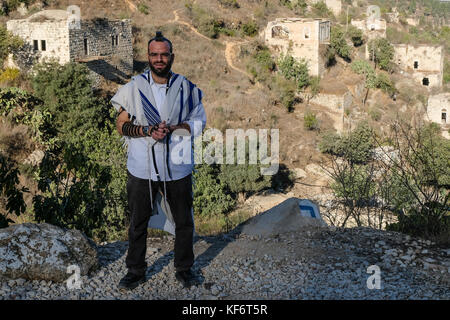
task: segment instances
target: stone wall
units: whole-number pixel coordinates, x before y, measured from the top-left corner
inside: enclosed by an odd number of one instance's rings
[[[440,93],[442,94],[433,95],[429,97],[428,101],[426,117],[427,120],[437,123],[446,128],[450,128],[450,93]],[[445,120],[443,120],[443,114],[445,114]]]
[[[105,78],[110,80],[127,78],[133,73],[132,31],[131,20],[115,20],[98,19],[89,21],[81,21],[81,29],[70,29],[70,56],[71,60],[85,63],[92,72],[100,75]]]
[[[89,20],[81,20],[79,27],[69,27],[68,14],[65,10],[43,10],[26,19],[18,20],[8,20],[7,25],[8,30],[24,39],[32,49],[35,44],[34,40],[38,41],[38,50],[32,51],[34,56],[40,61],[45,58],[55,58],[61,65],[73,61],[86,64],[91,71],[91,75],[96,86],[102,78],[111,80],[128,79],[133,73],[132,27],[130,19],[118,20],[99,19]],[[42,41],[45,41],[45,50],[43,50]]]
[[[334,123],[333,126],[338,132],[342,132],[344,129],[344,118],[345,110],[351,107],[353,102],[353,95],[348,91],[343,94],[337,94],[319,93],[314,97],[310,99],[310,102],[326,107],[328,116],[330,116]]]
[[[434,46],[422,45],[416,46],[404,44],[395,44],[394,47],[395,51],[393,61],[400,69],[412,75],[412,76],[419,84],[423,85],[423,79],[427,77],[429,81],[428,88],[437,87],[441,87],[443,78],[444,56],[442,46]]]
[[[303,19],[299,18],[283,19],[284,18],[269,22],[265,32],[265,41],[268,46],[275,50],[277,54],[289,52],[294,58],[298,59],[305,58],[308,64],[310,75],[315,76],[321,76],[325,68],[325,61],[323,57],[323,53],[326,49],[329,42],[329,35],[330,25],[329,21],[318,19]],[[322,34],[320,31],[322,28]]]
[[[33,22],[25,19],[23,20],[11,20],[7,21],[7,29],[12,33],[23,38],[30,46],[34,47],[34,40],[38,40],[38,48],[37,53],[40,61],[45,58],[56,58],[60,64],[64,64],[70,61],[69,44],[69,32],[67,24],[67,21],[61,20],[49,20],[38,22]],[[45,41],[45,51],[42,50],[42,41]]]

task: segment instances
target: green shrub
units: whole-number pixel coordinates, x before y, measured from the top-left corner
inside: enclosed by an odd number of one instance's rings
[[[10,159],[1,153],[0,154],[0,228],[8,227],[9,223],[15,222],[7,216],[12,213],[18,216],[25,211],[26,207],[23,197],[23,193],[29,191],[25,187],[19,188],[19,171],[16,164]]]
[[[139,13],[140,12],[144,14],[147,15],[149,14],[149,9],[147,5],[143,3],[139,3],[138,6]]]
[[[358,28],[352,25],[349,25],[347,34],[350,39],[355,47],[361,46],[363,43],[363,31]]]
[[[86,66],[71,63],[61,66],[57,64],[48,63],[36,66],[36,73],[32,81],[35,93],[43,102],[41,109],[50,111],[53,117],[51,124],[56,141],[50,145],[37,172],[39,193],[33,198],[33,208],[36,220],[50,223],[64,227],[75,228],[100,241],[121,239],[125,236],[127,219],[126,212],[126,154],[115,126],[115,111],[104,98],[95,97]]]
[[[378,88],[382,90],[391,96],[398,91],[396,89],[394,84],[387,74],[383,73],[379,73],[377,76],[376,81],[376,88]]]
[[[377,84],[377,79],[375,71],[372,67],[367,61],[363,60],[356,60],[358,61],[353,61],[351,65],[352,71],[356,72],[355,73],[363,75],[365,78],[365,87],[368,88],[376,88]]]
[[[253,36],[257,35],[258,31],[258,26],[255,21],[251,21],[242,25],[241,29],[244,34],[244,35],[253,37]]]
[[[370,60],[374,61],[377,67],[377,65],[383,70],[390,71],[392,68],[392,60],[394,56],[394,48],[386,38],[377,38],[369,41],[368,46],[369,56]]]
[[[334,50],[336,54],[345,59],[349,60],[351,56],[351,49],[348,45],[345,39],[345,34],[341,27],[337,26],[334,26],[331,30],[330,41],[330,45]]]
[[[227,213],[235,207],[235,201],[227,191],[225,183],[222,182],[218,179],[219,167],[205,164],[197,165],[193,174],[194,178],[194,213],[200,216],[219,216]]]
[[[447,60],[446,60],[444,65],[444,69],[443,82],[445,83],[449,83],[450,81],[450,62]]]
[[[320,138],[321,138],[318,145],[320,152],[335,155],[340,155],[342,146],[341,145],[342,140],[340,136],[334,131],[330,130],[327,130],[322,134]]]
[[[313,130],[318,129],[318,120],[313,112],[309,111],[305,113],[304,118],[304,127],[308,130]]]
[[[278,60],[278,67],[280,72],[286,79],[295,81],[297,85],[297,90],[300,91],[305,87],[309,85],[310,81],[307,62],[304,58],[298,61],[290,55],[286,53],[286,55],[282,53]]]
[[[375,145],[374,134],[373,129],[369,126],[367,122],[360,122],[355,129],[348,134],[343,136],[342,137],[331,131],[326,132],[322,135],[322,139],[319,143],[319,149],[321,152],[343,157],[347,162],[358,164],[364,164],[368,162],[372,155],[372,150]]]
[[[11,53],[21,48],[24,44],[24,43],[23,39],[10,33],[4,26],[0,25],[0,67],[2,66],[9,53]]]
[[[372,108],[369,110],[369,114],[372,120],[377,121],[379,121],[381,118],[381,114],[380,110],[379,110],[376,108]]]
[[[294,11],[300,14],[304,14],[306,11],[308,5],[307,4],[305,0],[280,0],[280,4],[285,6]]]
[[[219,3],[225,7],[232,8],[240,8],[240,6],[238,2],[236,1],[238,0],[219,0]]]
[[[333,14],[329,9],[325,3],[324,1],[319,1],[317,2],[312,4],[311,6],[315,15],[319,16],[320,17],[332,17],[333,15]]]

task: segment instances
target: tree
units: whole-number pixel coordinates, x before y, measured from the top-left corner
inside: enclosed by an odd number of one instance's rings
[[[392,69],[392,60],[394,56],[394,49],[393,47],[386,38],[378,38],[371,40],[368,44],[368,48],[370,60],[374,61],[376,69],[377,64],[382,70],[391,71]]]
[[[376,153],[370,151],[371,157],[364,156],[364,162],[354,162],[354,143],[342,143],[342,138],[337,139],[330,135],[330,141],[337,141],[337,148],[327,143],[321,149],[333,154],[329,166],[323,166],[333,180],[331,187],[335,196],[336,208],[345,213],[341,226],[345,225],[350,218],[354,219],[358,225],[366,225],[398,231],[415,236],[437,239],[449,245],[450,238],[450,206],[449,202],[450,192],[450,142],[440,135],[440,128],[433,124],[416,123],[412,124],[397,120],[392,123],[387,137],[377,137],[366,132],[362,150],[369,150],[368,140],[379,146]],[[336,221],[335,217],[327,213],[331,221]],[[386,146],[382,141],[390,141],[390,146]],[[398,221],[387,221],[394,216]]]
[[[19,49],[24,45],[24,40],[19,37],[12,34],[4,27],[0,25],[0,67],[3,66],[3,61],[7,58],[8,54]]]
[[[450,231],[450,209],[449,205],[450,191],[450,142],[440,135],[440,128],[434,124],[409,124],[398,120],[391,124],[391,134],[389,138],[397,152],[393,155],[385,152],[385,159],[382,163],[384,168],[389,171],[395,182],[394,186],[386,199],[391,205],[398,218],[398,222],[390,226],[391,229],[419,236],[431,237],[444,235],[449,241]]]
[[[351,56],[351,49],[348,45],[345,39],[345,34],[341,27],[335,26],[332,29],[331,27],[330,45],[333,49],[335,53],[346,60],[350,60]]]
[[[358,28],[352,25],[349,25],[347,33],[348,37],[350,38],[352,42],[355,47],[361,46],[363,43],[363,31]]]
[[[1,153],[0,154],[0,228],[7,227],[9,223],[15,222],[7,217],[11,212],[18,216],[25,211],[26,207],[23,197],[23,193],[28,191],[26,187],[19,188],[19,171],[15,163],[10,159]]]
[[[280,72],[286,79],[295,81],[297,85],[297,90],[300,91],[304,88],[310,84],[310,78],[308,70],[308,66],[307,62],[304,58],[297,60],[289,54],[284,54],[282,53],[278,60],[278,67]]]
[[[228,191],[225,183],[221,181],[218,177],[220,169],[215,165],[200,164],[202,165],[196,165],[193,175],[194,179],[194,186],[193,190],[194,194],[194,203],[193,201],[194,214],[201,216],[218,216],[226,214],[235,207],[235,201]]]
[[[32,82],[35,92],[43,101],[42,108],[51,111],[52,117],[51,125],[56,139],[48,148],[39,169],[38,187],[41,193],[32,198],[36,219],[61,226],[78,229],[100,241],[117,239],[124,236],[127,221],[126,210],[126,154],[115,127],[115,111],[105,98],[97,97],[93,94],[91,81],[88,76],[88,71],[85,66],[72,63],[61,66],[55,63],[46,63],[38,66]]]

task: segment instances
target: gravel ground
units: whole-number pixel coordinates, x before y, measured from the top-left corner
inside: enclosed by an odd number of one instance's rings
[[[81,289],[68,289],[67,283],[54,283],[50,281],[31,281],[23,279],[0,281],[0,300],[11,300],[36,299],[40,300],[133,299],[184,299],[188,300],[243,299],[296,299],[450,299],[450,249],[438,247],[431,242],[413,238],[398,233],[381,231],[365,228],[338,229],[330,227],[311,227],[300,232],[293,232],[265,238],[240,234],[240,230],[218,237],[196,237],[194,246],[196,259],[193,269],[197,276],[197,285],[185,289],[175,280],[173,264],[173,237],[167,236],[162,239],[148,238],[146,282],[132,291],[122,292],[117,289],[117,284],[126,273],[125,262],[127,242],[104,243],[98,246],[100,268],[88,275],[80,277]],[[368,289],[368,278],[375,274],[367,272],[370,265],[378,265],[380,272],[380,288]]]

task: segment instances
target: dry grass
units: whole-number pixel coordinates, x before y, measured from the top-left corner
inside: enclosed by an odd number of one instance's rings
[[[28,127],[24,125],[13,125],[8,122],[5,118],[0,123],[0,150],[7,156],[16,162],[20,162],[24,160],[33,150],[34,145],[28,132]]]

